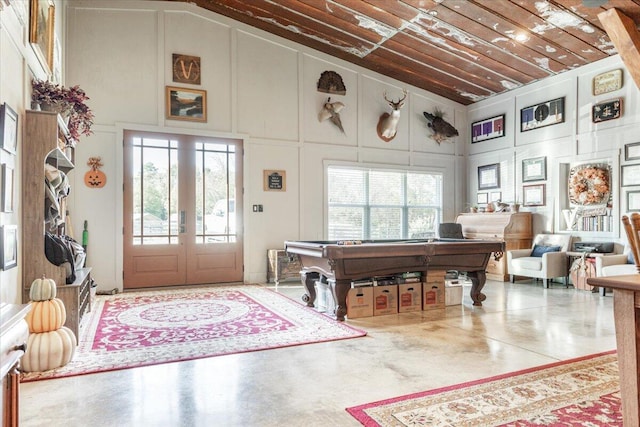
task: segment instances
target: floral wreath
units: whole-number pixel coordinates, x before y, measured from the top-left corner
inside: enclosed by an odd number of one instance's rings
[[[601,165],[581,165],[571,169],[569,180],[569,196],[571,204],[583,205],[597,205],[607,203],[610,194],[609,171],[609,167]]]

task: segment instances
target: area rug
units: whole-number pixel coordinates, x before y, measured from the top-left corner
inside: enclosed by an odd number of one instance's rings
[[[351,414],[366,427],[415,426],[483,426],[511,426],[515,427],[532,426],[622,426],[622,415],[620,410],[619,377],[616,352],[609,352],[570,360],[481,380],[366,404],[346,409]]]
[[[279,293],[258,285],[195,288],[159,291],[144,291],[97,297],[91,312],[83,318],[78,348],[71,362],[63,367],[43,372],[22,374],[22,381],[29,381],[56,378],[231,354],[359,337],[367,333],[334,320]]]

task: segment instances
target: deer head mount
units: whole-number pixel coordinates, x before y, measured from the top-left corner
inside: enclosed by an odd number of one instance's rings
[[[396,136],[397,128],[400,116],[400,110],[403,106],[407,95],[407,90],[403,90],[403,96],[398,101],[394,101],[387,98],[386,91],[383,93],[384,99],[388,102],[392,109],[391,113],[383,113],[380,117],[377,126],[377,132],[379,137],[386,142],[391,141]]]

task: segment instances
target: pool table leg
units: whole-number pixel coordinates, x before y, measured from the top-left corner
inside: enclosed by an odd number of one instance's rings
[[[320,279],[320,274],[316,272],[309,272],[301,271],[300,273],[302,282],[306,289],[306,294],[302,296],[302,301],[306,303],[308,307],[314,307],[314,303],[316,298],[315,282]]]
[[[339,279],[335,281],[330,281],[332,288],[333,295],[336,302],[336,309],[335,313],[337,321],[344,321],[347,313],[346,299],[349,291],[351,287],[351,281],[349,280],[340,281]]]
[[[467,274],[468,278],[472,281],[472,285],[470,295],[473,301],[473,306],[482,306],[482,301],[486,300],[486,295],[481,292],[481,291],[485,284],[486,280],[486,275],[485,271],[476,271],[474,272],[470,272]]]

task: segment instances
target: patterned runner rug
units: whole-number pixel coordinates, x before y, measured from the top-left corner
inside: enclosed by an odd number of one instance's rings
[[[22,373],[22,381],[28,381],[55,378],[230,354],[359,337],[364,336],[365,332],[336,321],[285,296],[264,287],[252,285],[230,286],[154,291],[129,292],[110,296],[98,296],[91,312],[83,318],[78,348],[71,362],[63,367],[39,373]]]
[[[346,409],[351,414],[366,427],[383,426],[456,426],[511,426],[515,427],[532,426],[622,426],[622,415],[620,411],[619,378],[616,352],[609,352],[543,366],[513,373],[367,404]]]

